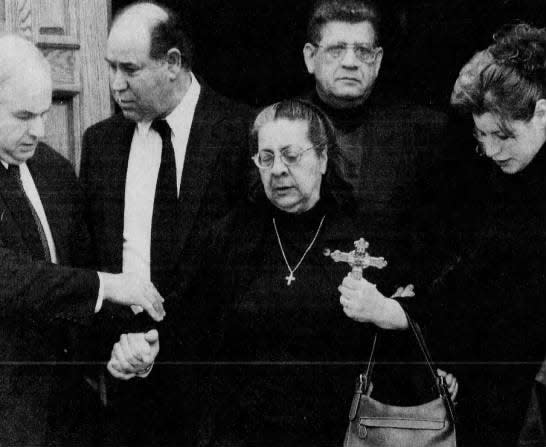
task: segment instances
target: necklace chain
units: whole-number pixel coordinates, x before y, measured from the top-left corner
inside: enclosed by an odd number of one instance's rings
[[[295,280],[294,273],[299,267],[303,261],[305,257],[314,244],[317,238],[323,224],[325,218],[325,214],[321,220],[318,227],[316,232],[312,240],[304,252],[302,256],[299,261],[293,269],[291,268],[286,256],[280,237],[277,227],[275,218],[273,218],[273,224],[278,243],[285,263],[290,273],[289,276],[285,277],[287,281],[287,285],[290,286],[291,282]]]

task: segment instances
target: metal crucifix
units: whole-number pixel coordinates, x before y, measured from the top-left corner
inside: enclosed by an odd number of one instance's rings
[[[324,255],[332,258],[336,262],[344,262],[349,264],[352,268],[351,274],[354,279],[362,279],[362,270],[369,267],[374,267],[380,269],[384,268],[387,264],[387,261],[382,257],[371,257],[367,251],[369,244],[364,238],[361,238],[354,242],[355,250],[348,252],[342,252],[338,249],[333,252],[325,248]]]

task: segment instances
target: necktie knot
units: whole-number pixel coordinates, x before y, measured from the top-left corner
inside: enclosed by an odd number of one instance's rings
[[[20,169],[19,165],[10,164],[8,167],[7,171],[10,176],[17,179],[20,179]]]
[[[153,129],[161,136],[162,140],[165,140],[166,138],[170,138],[171,134],[171,128],[167,121],[164,119],[157,119],[152,122],[151,127]]]

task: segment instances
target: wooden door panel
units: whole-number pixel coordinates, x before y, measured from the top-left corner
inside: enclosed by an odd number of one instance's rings
[[[77,146],[75,139],[77,134],[74,123],[74,102],[72,97],[62,98],[56,97],[53,101],[52,106],[48,114],[46,124],[48,131],[44,139],[46,143],[53,147],[76,166],[76,152],[72,149]]]

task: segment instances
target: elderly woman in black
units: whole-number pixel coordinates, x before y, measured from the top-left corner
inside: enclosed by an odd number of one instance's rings
[[[467,217],[460,231],[460,248],[454,261],[434,283],[429,300],[430,316],[420,316],[439,326],[436,339],[444,339],[442,356],[453,347],[450,360],[458,361],[457,374],[466,391],[461,400],[459,430],[465,445],[514,446],[522,423],[533,377],[543,359],[545,350],[546,202],[546,30],[520,24],[505,28],[496,34],[492,45],[475,55],[461,71],[454,88],[451,101],[454,107],[471,117],[477,152],[482,157],[469,190],[464,195],[464,208],[458,215]]]
[[[200,302],[211,303],[210,309],[220,309],[219,301],[224,301],[222,320],[223,335],[212,357],[216,363],[208,416],[213,422],[209,427],[211,445],[248,446],[333,446],[342,444],[355,379],[369,355],[373,331],[377,328],[390,332],[393,343],[408,338],[406,315],[399,302],[379,294],[360,294],[360,287],[374,287],[346,277],[350,268],[347,264],[335,263],[325,255],[326,250],[352,251],[356,239],[366,235],[365,229],[355,229],[351,217],[352,204],[350,192],[338,176],[337,149],[332,126],[322,112],[313,105],[295,100],[287,100],[265,108],[256,118],[251,135],[255,151],[253,159],[259,171],[262,185],[252,201],[229,216],[217,230],[206,265],[215,282],[203,280]],[[390,265],[382,271],[365,270],[367,277],[388,295],[395,291],[396,261],[390,260]],[[377,359],[392,351],[385,339]],[[393,394],[399,399],[404,394],[402,385]],[[391,391],[394,384],[375,387]],[[449,376],[452,392],[457,383]],[[341,299],[337,288],[343,279]]]

